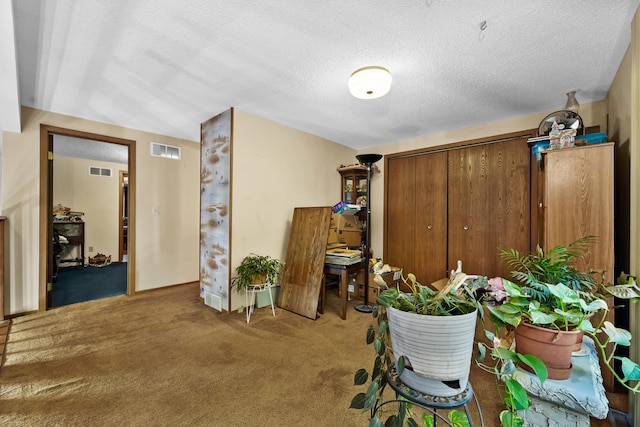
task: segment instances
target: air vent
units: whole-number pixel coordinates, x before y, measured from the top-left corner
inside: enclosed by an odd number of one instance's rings
[[[88,169],[88,173],[90,176],[94,176],[111,177],[112,175],[112,169],[108,168],[103,168],[95,166],[89,166]]]
[[[205,305],[206,305],[219,311],[222,312],[222,297],[220,296],[207,291],[204,291],[204,295]]]
[[[171,145],[162,144],[154,142],[151,142],[151,155],[157,157],[170,158],[168,159],[181,160],[181,151],[180,147],[170,146]]]

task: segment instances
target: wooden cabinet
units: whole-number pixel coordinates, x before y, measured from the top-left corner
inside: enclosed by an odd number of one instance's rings
[[[367,170],[362,168],[347,168],[339,170],[342,182],[341,187],[341,200],[346,203],[363,205],[362,202],[366,201],[367,185]]]
[[[591,269],[605,272],[605,282],[615,283],[614,260],[614,143],[605,143],[543,152],[540,167],[531,168],[538,189],[535,195],[536,214],[535,223],[536,239],[539,245],[546,251],[560,244],[566,245],[586,235],[592,235],[598,238],[597,243],[591,246],[589,253],[576,263],[579,270],[586,271]],[[607,390],[613,390],[615,382],[609,370],[602,367],[603,382]],[[609,311],[606,318],[614,323],[614,311]],[[620,308],[624,313],[627,308]],[[625,313],[623,317],[629,316]]]
[[[438,149],[440,150],[390,155],[385,158],[385,223],[384,262],[403,268],[404,273],[413,272],[420,283],[430,283],[447,276],[448,272],[456,267],[457,260],[462,260],[464,272],[485,275],[491,277],[501,275],[507,277],[509,270],[498,257],[498,247],[515,248],[527,252],[530,247],[530,157],[527,139],[532,136],[530,132],[521,132]]]
[[[543,152],[540,168],[535,171],[539,188],[537,195],[537,241],[544,250],[548,250],[559,244],[566,245],[586,235],[592,235],[598,237],[598,242],[590,248],[590,253],[578,264],[578,268],[584,271],[591,269],[605,272],[608,283],[614,283],[614,143],[605,143]]]

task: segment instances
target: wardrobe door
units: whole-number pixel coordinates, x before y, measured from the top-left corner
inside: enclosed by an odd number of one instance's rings
[[[415,264],[414,273],[420,283],[428,284],[447,276],[447,162],[448,156],[446,151],[426,154],[415,157],[415,192],[416,196],[415,207]]]
[[[547,251],[559,244],[566,245],[586,235],[592,235],[598,238],[597,244],[592,245],[588,254],[577,263],[578,268],[585,271],[591,269],[605,272],[607,282],[614,283],[614,223],[613,219],[614,205],[614,143],[608,143],[561,150],[552,150],[543,154],[544,162],[544,239],[541,246]]]
[[[414,258],[415,218],[415,203],[416,199],[415,188],[415,157],[402,157],[388,160],[385,166],[386,184],[386,222],[384,262],[390,265],[403,269],[403,275],[415,270]]]
[[[498,248],[515,248],[526,253],[529,249],[530,230],[529,150],[525,138],[504,142],[497,142],[457,149],[449,151],[448,206],[448,239],[449,243],[448,254],[449,269],[455,268],[458,259],[463,261],[463,271],[469,274],[481,274],[491,277],[498,276],[509,277],[510,268],[503,263],[498,256]]]

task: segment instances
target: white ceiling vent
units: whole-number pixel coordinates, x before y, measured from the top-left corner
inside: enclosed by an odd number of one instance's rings
[[[180,160],[181,158],[181,151],[180,147],[170,146],[171,145],[162,144],[154,142],[151,142],[151,156],[162,157],[171,159]]]
[[[90,176],[94,176],[111,177],[112,175],[112,169],[110,168],[105,168],[94,166],[89,166],[88,169],[88,173]]]

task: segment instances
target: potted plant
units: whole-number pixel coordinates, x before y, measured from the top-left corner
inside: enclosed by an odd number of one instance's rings
[[[410,292],[404,293],[395,288],[386,289],[379,294],[372,315],[377,321],[377,330],[372,324],[367,331],[367,344],[374,344],[375,358],[371,377],[364,367],[355,372],[354,385],[362,385],[371,380],[366,392],[358,393],[351,402],[351,408],[371,410],[370,426],[383,426],[378,410],[383,399],[383,392],[388,380],[387,373],[394,366],[403,383],[418,391],[431,395],[442,396],[452,396],[465,389],[470,368],[477,316],[483,313],[477,298],[475,278],[462,273],[460,268],[451,275],[446,286],[439,292],[418,283],[412,273],[401,279]],[[412,426],[418,425],[410,405],[401,403],[397,411],[389,416],[384,425],[402,426],[405,420]],[[460,411],[450,411],[449,416],[453,425],[466,425],[466,415]],[[413,342],[405,344],[401,341],[417,330],[423,334],[416,335]],[[430,331],[446,338],[436,344],[429,335]],[[434,416],[423,417],[425,425],[434,425]],[[429,372],[428,367],[440,368],[435,373]],[[460,338],[461,343],[454,343],[454,337]],[[432,322],[426,326],[421,325],[423,321]],[[415,348],[419,350],[415,355],[410,351]]]
[[[538,248],[536,254],[522,256],[513,250],[499,252],[518,270],[512,272],[512,277],[519,279],[522,286],[501,278],[494,278],[489,281],[498,282],[507,302],[487,306],[497,332],[484,331],[492,345],[479,344],[480,351],[476,360],[479,366],[496,374],[500,388],[507,387],[503,395],[507,410],[500,415],[503,426],[521,426],[523,421],[518,412],[525,409],[528,404],[525,391],[521,390],[514,375],[516,366],[531,354],[538,354],[542,341],[536,341],[534,345],[527,346],[527,338],[521,333],[525,329],[543,329],[550,334],[550,341],[562,342],[559,335],[569,331],[579,331],[592,339],[605,367],[610,370],[617,381],[630,391],[637,393],[640,386],[630,383],[640,378],[640,366],[625,357],[614,356],[617,345],[630,346],[631,333],[605,320],[609,307],[605,299],[612,295],[633,300],[640,298],[640,291],[633,276],[621,275],[616,286],[608,286],[603,283],[596,285],[591,272],[581,273],[572,266],[576,256],[570,247],[559,246],[546,255]],[[566,378],[570,374],[571,346],[565,345],[568,354],[560,365],[546,359],[547,355],[556,351],[547,351],[541,357],[553,377],[559,372],[563,372]],[[496,365],[488,367],[482,363],[488,347]],[[613,367],[613,360],[621,360],[622,374],[618,374]],[[546,376],[536,369],[539,378],[542,383]],[[561,282],[573,283],[573,289]],[[595,326],[590,322],[595,319]],[[558,283],[550,283],[553,279]],[[530,363],[524,364],[532,368]]]
[[[253,253],[246,256],[236,268],[237,275],[231,279],[231,286],[236,288],[238,292],[247,289],[250,285],[257,284],[268,284],[272,286],[276,284],[279,275],[284,264],[279,260],[266,255],[258,255]]]

